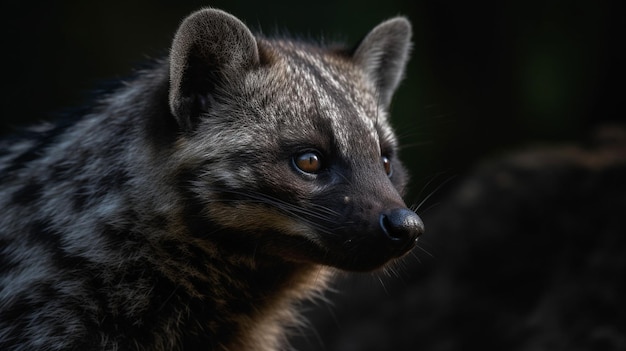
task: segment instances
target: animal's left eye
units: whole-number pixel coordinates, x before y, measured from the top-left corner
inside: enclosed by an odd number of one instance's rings
[[[393,170],[392,169],[391,160],[386,156],[381,156],[381,158],[383,165],[385,171],[388,176],[391,176]]]

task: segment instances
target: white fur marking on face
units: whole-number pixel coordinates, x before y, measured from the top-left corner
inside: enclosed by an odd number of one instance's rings
[[[335,72],[338,68],[318,57],[305,52],[295,51],[300,59],[307,62],[316,69],[314,74],[309,67],[299,67],[297,71],[302,75],[310,90],[315,92],[317,99],[316,103],[331,123],[334,134],[344,156],[349,157],[351,153],[350,146],[354,144],[354,131],[346,129],[345,118],[356,116],[368,132],[374,146],[380,144],[378,133],[375,124],[375,119],[384,117],[384,115],[371,116],[379,111],[377,106],[368,111],[365,106],[373,98],[369,94],[362,92],[371,90],[367,83],[364,79],[356,79],[360,77],[355,71],[350,74],[339,74]],[[335,91],[345,92],[345,101],[350,103],[350,108],[354,111],[345,111],[337,102],[336,97],[331,96],[328,89],[319,89],[328,85]],[[356,87],[355,84],[364,84],[366,89]],[[305,95],[299,92],[300,97]],[[366,141],[360,140],[361,144]]]

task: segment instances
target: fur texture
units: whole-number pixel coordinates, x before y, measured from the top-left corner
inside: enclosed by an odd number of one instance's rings
[[[424,228],[419,217],[407,209],[401,197],[408,178],[396,155],[396,140],[387,118],[388,103],[402,76],[409,49],[410,23],[402,17],[381,23],[354,49],[330,49],[290,40],[255,37],[242,22],[225,12],[205,8],[184,19],[174,39],[170,55],[102,99],[73,123],[44,125],[31,129],[26,137],[3,142],[0,157],[0,349],[8,350],[273,350],[285,347],[284,329],[294,322],[295,303],[324,289],[331,268],[362,271],[376,269],[409,251]]]

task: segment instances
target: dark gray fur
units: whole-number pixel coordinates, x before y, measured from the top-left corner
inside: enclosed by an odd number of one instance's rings
[[[404,18],[391,19],[376,27],[355,50],[326,48],[290,40],[255,37],[241,21],[222,11],[204,8],[185,19],[175,37],[170,54],[114,92],[99,99],[90,111],[69,125],[49,124],[31,128],[29,136],[0,143],[0,350],[272,350],[286,348],[284,330],[297,321],[293,308],[300,299],[313,297],[324,288],[333,268],[365,271],[379,268],[410,250],[423,228],[419,217],[409,212],[401,198],[408,177],[396,156],[397,143],[385,111],[403,73],[409,51],[410,23]],[[316,173],[299,172],[293,158],[313,150],[321,157],[323,169]],[[386,175],[382,159],[389,159],[393,173]]]

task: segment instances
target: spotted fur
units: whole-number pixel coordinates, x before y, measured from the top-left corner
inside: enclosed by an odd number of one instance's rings
[[[295,304],[324,290],[332,267],[347,270],[373,270],[408,252],[423,229],[418,216],[408,212],[401,198],[406,182],[406,173],[396,156],[397,143],[387,117],[387,107],[403,73],[409,51],[410,25],[405,18],[390,19],[376,27],[355,49],[327,48],[292,40],[254,36],[243,23],[231,15],[215,9],[203,9],[184,19],[175,37],[169,55],[96,102],[89,111],[70,122],[36,126],[23,136],[2,142],[0,150],[0,350],[275,350],[285,348],[285,328],[295,323]],[[322,160],[320,172],[301,172],[292,159],[303,152],[314,152]],[[390,161],[394,172],[387,175],[381,161],[383,156]]]

